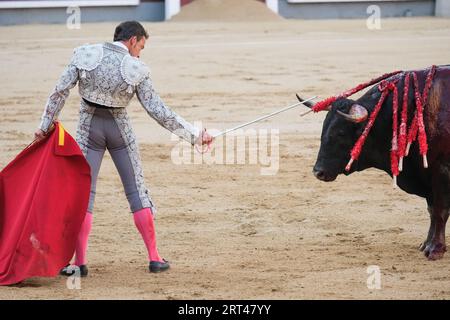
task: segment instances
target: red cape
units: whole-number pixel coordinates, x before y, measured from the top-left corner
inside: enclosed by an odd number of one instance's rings
[[[56,128],[44,140],[33,144],[24,150],[0,172],[0,285],[13,284],[34,276],[55,276],[59,273],[60,269],[69,263],[73,255],[77,237],[87,210],[90,190],[90,168],[76,141],[57,123]]]

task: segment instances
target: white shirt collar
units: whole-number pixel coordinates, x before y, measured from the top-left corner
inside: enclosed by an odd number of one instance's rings
[[[129,51],[127,47],[120,41],[114,41],[113,44],[119,46],[128,51]]]

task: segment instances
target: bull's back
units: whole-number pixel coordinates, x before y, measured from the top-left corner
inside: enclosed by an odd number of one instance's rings
[[[427,105],[424,111],[424,120],[428,135],[428,140],[430,144],[430,151],[437,154],[446,154],[450,155],[450,66],[439,66],[436,71],[430,91]],[[428,71],[426,71],[422,77],[426,75]]]

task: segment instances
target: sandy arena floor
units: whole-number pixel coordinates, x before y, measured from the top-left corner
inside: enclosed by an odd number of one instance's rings
[[[450,299],[450,252],[440,261],[428,262],[417,249],[425,237],[429,223],[424,200],[392,189],[390,178],[382,172],[369,170],[327,184],[316,180],[311,172],[319,146],[323,114],[298,117],[305,107],[290,111],[251,128],[279,130],[279,169],[276,175],[261,175],[261,164],[173,164],[171,152],[176,143],[170,140],[170,134],[156,124],[134,100],[129,109],[139,140],[147,184],[159,209],[157,219],[160,253],[172,262],[172,269],[167,273],[156,275],[148,273],[144,246],[135,228],[120,181],[109,155],[104,160],[100,175],[89,254],[90,277],[82,280],[82,290],[67,290],[65,278],[33,278],[16,287],[0,287],[0,299],[291,299],[372,299]],[[381,30],[367,30],[365,20],[339,21],[286,21],[243,23],[199,23],[189,22],[145,23],[152,36],[141,58],[151,66],[155,86],[167,104],[190,121],[201,121],[209,129],[225,129],[296,102],[294,94],[329,96],[387,71],[427,67],[433,64],[448,64],[450,48],[450,19],[425,18],[383,19]],[[62,25],[44,25],[1,27],[0,130],[0,169],[31,141],[47,98],[75,46],[111,39],[115,23],[99,24],[83,24],[81,30],[68,30]],[[78,115],[78,93],[74,89],[60,117],[68,131],[74,136]],[[368,290],[366,283],[369,265],[378,265],[381,271],[381,290]]]

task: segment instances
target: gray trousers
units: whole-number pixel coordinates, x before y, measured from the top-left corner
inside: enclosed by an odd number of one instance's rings
[[[91,187],[88,211],[93,212],[96,190],[97,179],[103,157],[106,149],[108,150],[119,173],[130,208],[133,213],[144,208],[151,208],[153,213],[155,210],[149,192],[145,185],[138,145],[127,114],[125,108],[103,109],[87,105],[82,99],[80,109],[80,120],[78,126],[76,139],[91,168]]]

